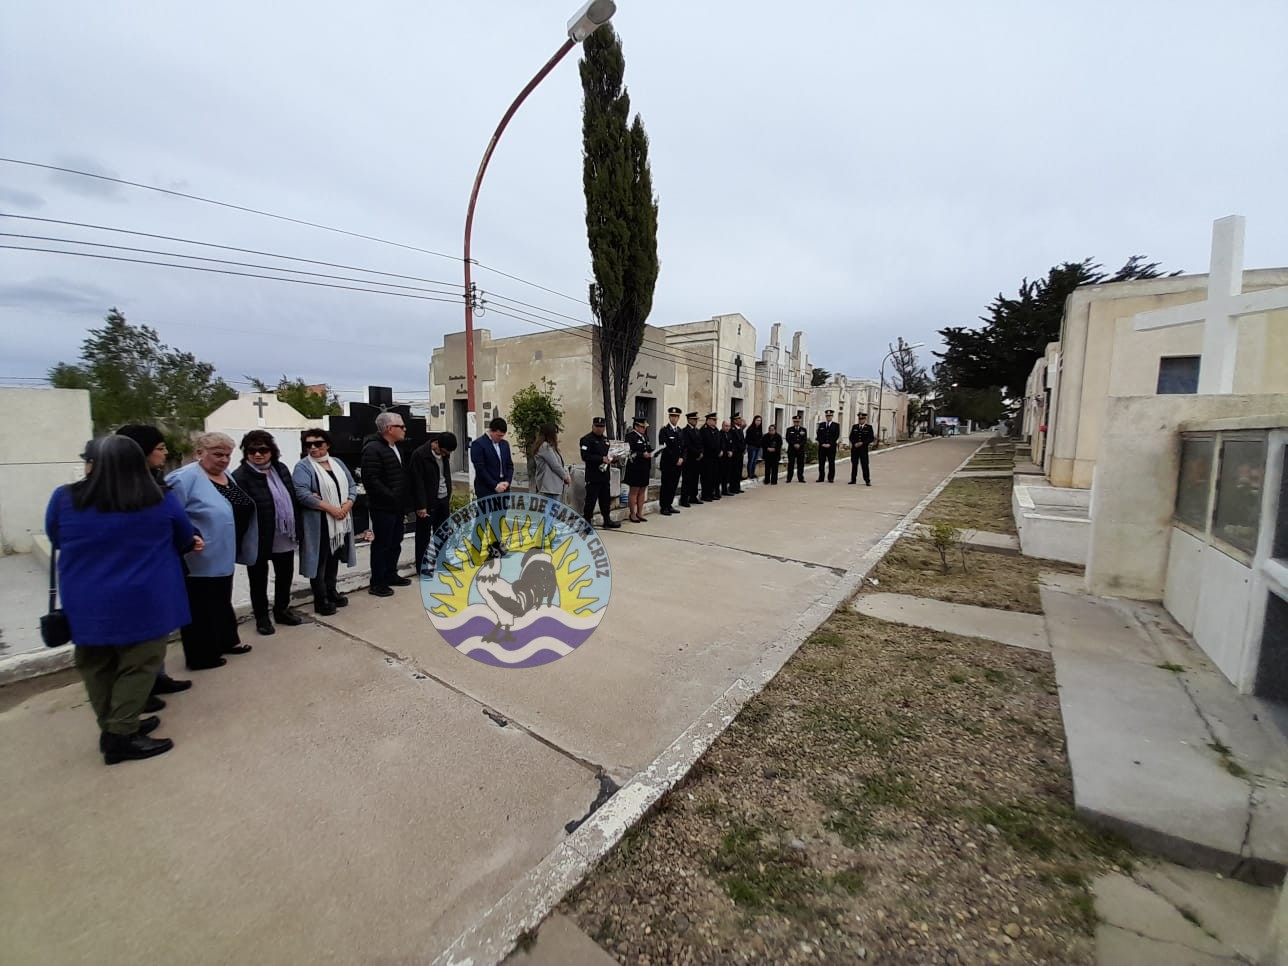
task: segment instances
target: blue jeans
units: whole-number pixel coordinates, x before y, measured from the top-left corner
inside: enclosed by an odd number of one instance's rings
[[[756,466],[760,459],[761,447],[756,447],[748,446],[747,451],[747,475],[749,480],[755,478],[755,474]]]

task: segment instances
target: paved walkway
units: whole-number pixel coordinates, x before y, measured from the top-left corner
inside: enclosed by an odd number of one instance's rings
[[[963,636],[981,638],[1010,646],[1042,651],[1050,650],[1043,616],[941,601],[929,598],[900,594],[866,592],[859,596],[853,606],[856,612],[885,621],[920,627]]]
[[[598,773],[626,786],[596,814],[626,813],[641,804],[634,777],[666,772],[678,739],[711,713],[751,668],[782,659],[826,617],[873,547],[984,441],[980,436],[937,440],[873,456],[873,488],[813,483],[748,488],[744,495],[604,534],[614,569],[615,599],[594,638],[568,658],[539,669],[496,671],[457,655],[432,632],[414,587],[383,600],[360,594],[334,618],[250,640],[256,649],[219,670],[195,673],[193,690],[171,698],[159,734],[175,738],[176,750],[158,760],[103,768],[82,687],[73,683],[29,696],[0,713],[0,771],[5,777],[5,815],[0,827],[0,949],[17,963],[407,963],[429,961],[501,902],[521,903],[534,869],[566,870],[576,857],[563,826],[585,815],[604,786]]]

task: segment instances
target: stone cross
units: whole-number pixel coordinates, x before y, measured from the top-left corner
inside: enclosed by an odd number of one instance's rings
[[[252,405],[258,410],[257,422],[259,426],[266,426],[264,414],[264,410],[268,407],[268,402],[260,395]]]
[[[1134,329],[1141,331],[1199,322],[1204,323],[1198,390],[1199,394],[1232,394],[1237,348],[1237,321],[1239,317],[1288,308],[1288,286],[1246,293],[1242,293],[1245,217],[1231,214],[1214,222],[1207,300],[1137,314],[1134,318]]]

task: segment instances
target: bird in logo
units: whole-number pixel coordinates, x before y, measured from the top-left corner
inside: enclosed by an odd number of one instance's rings
[[[474,583],[485,603],[495,616],[497,625],[483,637],[482,641],[505,642],[514,640],[511,629],[514,621],[538,607],[551,604],[558,593],[556,572],[551,555],[540,547],[533,547],[524,554],[518,579],[512,583],[501,576],[502,560],[510,554],[500,542],[494,541],[487,546],[487,557],[474,577]]]

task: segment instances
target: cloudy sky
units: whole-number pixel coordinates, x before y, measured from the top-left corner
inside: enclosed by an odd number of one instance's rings
[[[765,3],[754,0],[618,0],[628,87],[651,137],[661,268],[651,322],[663,325],[741,311],[765,338],[773,321],[807,332],[814,364],[855,376],[872,376],[895,336],[938,346],[936,329],[974,321],[993,295],[1059,262],[1091,256],[1113,269],[1135,252],[1188,272],[1206,272],[1211,220],[1233,212],[1248,216],[1247,267],[1288,266],[1288,127],[1286,123],[1288,5],[1279,0],[1086,2]],[[378,382],[424,396],[429,352],[461,324],[459,256],[465,205],[481,152],[506,105],[559,44],[576,0],[169,3],[14,0],[0,11],[0,155],[90,171],[396,242],[391,245],[117,184],[0,162],[0,212],[162,235],[399,274],[415,299],[82,257],[0,249],[0,381],[43,375],[53,362],[75,359],[83,337],[111,305],[216,365],[225,378],[300,376],[350,390]],[[584,299],[589,276],[580,170],[580,86],[574,53],[536,90],[503,137],[485,182],[474,232],[474,256],[487,267],[476,278],[488,295],[531,303],[551,325],[589,318]],[[344,276],[352,271],[6,216],[0,231],[61,240],[0,239],[0,243],[171,262],[179,252]],[[541,331],[535,324],[490,313],[478,321],[496,336]],[[159,255],[72,244],[67,239],[155,250]],[[261,274],[263,269],[185,262]]]

